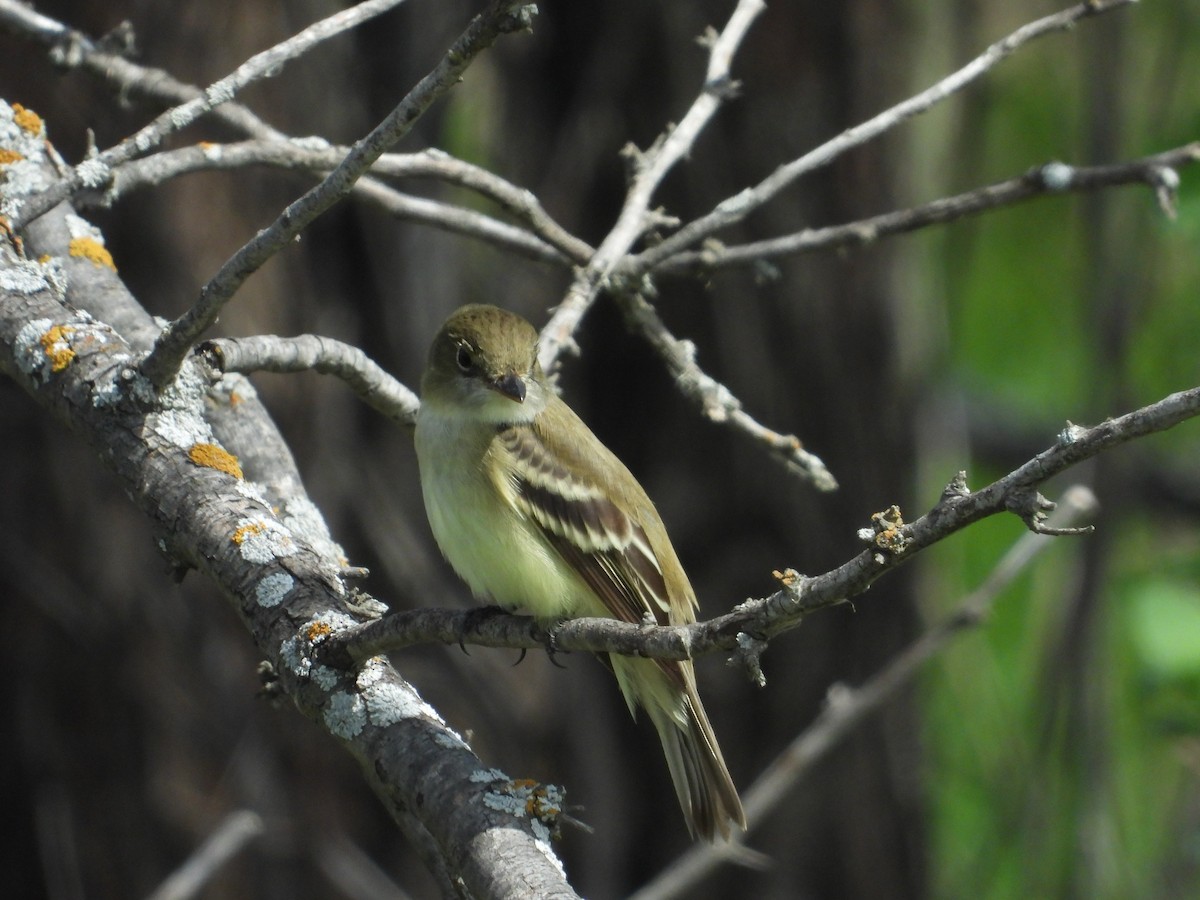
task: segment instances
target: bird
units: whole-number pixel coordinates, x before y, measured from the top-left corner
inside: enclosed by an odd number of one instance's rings
[[[680,625],[696,621],[697,598],[650,497],[620,459],[601,442],[550,385],[538,361],[538,332],[525,318],[496,306],[472,303],[451,313],[433,339],[424,371],[414,437],[424,504],[433,535],[447,561],[477,597],[508,610],[524,609],[549,628],[568,617],[608,617],[626,622]],[[742,805],[699,695],[692,662],[609,654],[607,660],[632,715],[643,708],[657,732],[691,837],[730,839],[732,827],[747,827]]]

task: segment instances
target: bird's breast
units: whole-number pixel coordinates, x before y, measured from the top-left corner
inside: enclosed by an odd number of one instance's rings
[[[425,507],[432,532],[445,558],[476,595],[511,609],[523,608],[540,619],[553,619],[581,611],[592,598],[588,590],[541,534],[540,528],[514,505],[514,488],[504,468],[504,459],[496,447],[494,429],[471,423],[464,427],[451,418],[430,414],[423,408],[418,418],[415,440]]]

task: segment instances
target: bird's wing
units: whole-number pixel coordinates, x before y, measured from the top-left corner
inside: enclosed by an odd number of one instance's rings
[[[549,543],[593,591],[614,618],[636,623],[649,619],[660,624],[672,624],[671,601],[661,562],[641,524],[615,501],[583,468],[550,446],[537,428],[518,424],[501,431],[496,438],[504,454],[513,503],[540,528]],[[616,459],[589,433],[607,465]]]

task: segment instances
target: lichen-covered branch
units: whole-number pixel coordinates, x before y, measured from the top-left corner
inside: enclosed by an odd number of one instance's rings
[[[305,490],[283,439],[245,378],[228,374],[213,382],[197,360],[187,358],[168,387],[156,390],[136,368],[159,329],[124,286],[102,250],[102,235],[64,204],[29,224],[19,240],[11,233],[0,240],[0,369],[46,410],[84,440],[149,521],[164,552],[178,570],[196,569],[226,595],[274,673],[273,685],[357,759],[382,802],[447,890],[463,890],[480,897],[575,896],[548,845],[557,810],[551,806],[530,807],[522,793],[529,787],[483,765],[470,748],[385,660],[375,659],[344,672],[315,663],[311,647],[324,636],[378,614],[378,607],[357,597],[341,581],[345,558]],[[0,145],[16,154],[0,192],[0,205],[37,186],[46,175],[45,136],[40,124],[0,104]]]

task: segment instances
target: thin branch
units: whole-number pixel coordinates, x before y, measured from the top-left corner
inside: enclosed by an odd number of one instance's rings
[[[164,112],[133,135],[113,147],[86,160],[73,168],[69,175],[27,199],[13,219],[12,225],[17,230],[81,190],[98,188],[107,182],[114,167],[161,144],[166,137],[186,127],[214,108],[229,101],[246,86],[279,73],[284,64],[311,50],[315,46],[396,6],[404,0],[365,0],[356,6],[338,12],[306,28],[292,37],[252,57],[228,75],[209,86],[197,97]]]
[[[174,872],[151,894],[149,900],[186,900],[197,895],[209,883],[225,864],[247,844],[262,833],[264,829],[262,819],[256,813],[242,809],[227,816],[216,829],[184,864]]]
[[[417,396],[373,361],[360,349],[331,338],[314,335],[300,335],[295,337],[263,336],[219,339],[202,344],[199,349],[208,364],[221,373],[236,372],[246,374],[262,371],[281,373],[311,371],[338,376],[368,405],[401,424],[413,425],[419,404]]]
[[[711,421],[731,427],[765,446],[776,459],[780,460],[788,471],[805,479],[823,491],[837,490],[837,482],[820,458],[804,449],[799,439],[792,435],[784,435],[767,428],[745,412],[740,401],[727,388],[700,369],[695,360],[695,345],[671,334],[652,305],[639,294],[623,294],[617,298],[627,324],[651,344],[663,360],[683,394],[701,409]]]
[[[964,472],[955,477],[933,509],[910,525],[895,507],[873,517],[873,527],[859,534],[869,548],[832,571],[809,578],[789,570],[779,575],[782,589],[767,597],[745,601],[726,614],[693,625],[662,627],[627,623],[605,618],[571,619],[556,626],[548,637],[530,617],[498,615],[484,620],[465,611],[419,610],[396,614],[350,629],[327,641],[318,651],[322,658],[337,665],[419,643],[469,643],[496,647],[535,648],[551,642],[556,650],[598,652],[671,659],[691,658],[717,651],[734,651],[735,660],[753,673],[769,638],[794,628],[812,612],[842,603],[866,591],[874,582],[925,549],[981,519],[1006,511],[1019,516],[1034,533],[1055,534],[1060,531],[1046,522],[1046,511],[1053,506],[1036,492],[1039,485],[1079,463],[1129,441],[1171,428],[1200,414],[1200,386],[1171,396],[1088,429],[1068,423],[1055,444],[1007,475],[976,492],[968,491]]]
[[[916,116],[969,85],[1027,43],[1048,34],[1073,28],[1080,20],[1130,4],[1136,0],[1095,0],[1082,3],[1022,26],[1000,41],[993,44],[969,63],[924,91],[843,132],[797,159],[780,167],[758,184],[722,201],[708,214],[688,224],[660,243],[641,252],[622,265],[622,274],[638,277],[659,267],[672,256],[697,245],[717,232],[739,222],[771,200],[800,177],[828,164],[849,150],[868,142]]]
[[[533,194],[483,170],[436,150],[428,150],[413,157],[442,158],[443,174],[434,163],[426,174],[475,189],[494,199],[543,240],[475,211],[406,195],[367,177],[354,184],[354,192],[376,203],[395,218],[426,224],[492,244],[538,262],[584,264],[594,249],[565,231],[541,208]],[[212,117],[265,143],[238,145],[199,145],[130,160],[115,167],[99,202],[112,203],[127,191],[200,169],[227,168],[252,164],[252,155],[262,153],[262,163],[324,170],[334,168],[340,158],[321,165],[301,163],[304,156],[319,153],[324,157],[349,151],[325,145],[318,152],[311,138],[293,138],[265,123],[249,109],[233,101],[211,110]],[[0,25],[51,47],[51,60],[66,68],[82,68],[115,85],[123,95],[141,96],[175,106],[204,96],[200,88],[179,81],[163,70],[145,67],[117,54],[105,51],[86,35],[12,0],[0,0]],[[374,168],[389,165],[386,154]]]
[[[165,70],[143,66],[117,53],[109,51],[86,34],[34,10],[19,0],[0,0],[0,27],[49,47],[51,62],[65,69],[81,69],[99,77],[115,86],[123,95],[138,96],[175,106],[203,98],[204,93],[200,88],[179,81]],[[213,117],[247,134],[266,139],[287,139],[285,135],[265,123],[247,108],[235,102],[228,102],[210,111]]]
[[[1173,217],[1179,180],[1176,169],[1200,161],[1200,142],[1195,142],[1157,154],[1110,165],[1075,167],[1059,162],[1046,163],[1018,177],[918,206],[836,226],[810,229],[772,239],[730,246],[711,241],[701,250],[676,253],[654,269],[654,274],[698,273],[720,268],[761,265],[763,260],[840,247],[868,244],[886,236],[913,231],[929,225],[945,223],[1035,197],[1070,192],[1087,192],[1115,186],[1143,183],[1152,187],[1163,213]]]
[[[428,107],[458,82],[474,58],[503,34],[528,28],[528,19],[514,10],[521,0],[493,0],[485,11],[476,16],[443,57],[433,71],[426,75],[379,125],[363,138],[322,182],[286,208],[276,220],[235,253],[203,288],[196,304],[167,327],[140,369],[155,386],[161,386],[173,376],[195,341],[213,323],[224,306],[250,274],[295,238],[305,227],[350,191],[354,184],[386,149],[405,135]],[[532,14],[527,6],[523,11]]]
[[[519,187],[490,172],[433,148],[412,154],[383,153],[369,171],[378,177],[435,179],[443,183],[467,188],[495,202],[528,228],[528,232],[476,211],[437,201],[403,194],[377,182],[365,185],[365,193],[394,215],[484,240],[535,259],[564,266],[585,263],[594,249],[567,231],[546,212],[531,191]],[[101,204],[110,205],[132,190],[155,186],[182,175],[204,171],[237,169],[256,165],[323,173],[333,170],[351,150],[312,139],[285,139],[281,140],[253,140],[227,144],[204,143],[162,152],[126,163],[114,170],[112,182],[99,198]],[[359,181],[355,189],[364,189],[364,181]]]
[[[747,831],[736,834],[730,846],[696,845],[632,896],[631,900],[662,900],[682,896],[732,855],[743,841],[786,799],[802,779],[858,725],[885,705],[898,691],[912,681],[925,663],[945,649],[956,637],[982,624],[1002,592],[1052,544],[1051,536],[1029,532],[1022,536],[997,564],[983,583],[962,601],[954,613],[919,637],[858,689],[835,684],[828,693],[828,702],[822,713],[771,762],[743,795],[748,822]],[[1069,528],[1090,517],[1099,504],[1089,488],[1077,485],[1068,488],[1050,522],[1051,527]]]
[[[732,58],[754,19],[766,8],[762,0],[740,0],[720,36],[709,36],[710,54],[703,88],[677,127],[672,127],[644,154],[633,153],[634,176],[616,223],[584,268],[579,271],[564,298],[541,332],[540,361],[548,372],[563,349],[573,346],[573,335],[583,317],[631,247],[646,231],[651,198],[662,180],[680,159],[689,153],[700,133],[734,88],[730,73]]]

